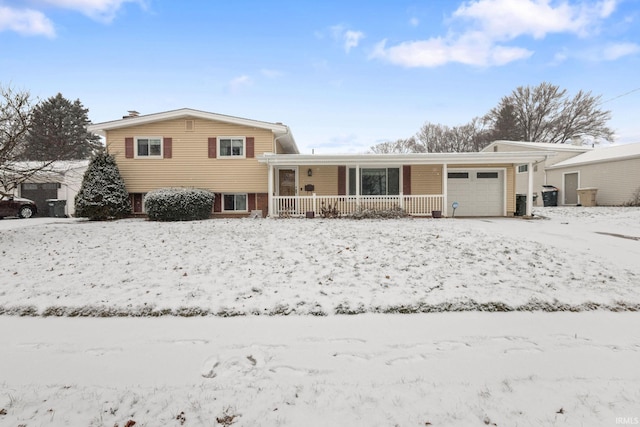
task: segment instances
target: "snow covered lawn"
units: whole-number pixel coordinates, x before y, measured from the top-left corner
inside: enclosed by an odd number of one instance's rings
[[[535,211],[546,219],[420,219],[377,221],[313,220],[217,220],[183,223],[154,223],[136,219],[104,223],[52,218],[0,221],[0,332],[0,425],[15,426],[200,426],[481,426],[607,426],[640,424],[640,311],[640,208],[546,208]],[[481,312],[477,310],[528,310],[524,312]],[[162,315],[158,317],[120,317],[116,316]]]
[[[559,208],[540,212],[553,219],[492,219],[312,220],[300,219],[278,220],[217,220],[171,223],[161,223],[135,219],[110,222],[58,221],[17,228],[9,226],[28,224],[32,221],[2,220],[0,226],[8,228],[0,234],[2,265],[0,272],[0,313],[28,315],[111,315],[214,314],[225,316],[244,314],[305,314],[322,315],[369,312],[423,312],[461,310],[579,310],[602,307],[617,310],[640,309],[640,241],[622,237],[640,237],[640,209],[617,209]]]

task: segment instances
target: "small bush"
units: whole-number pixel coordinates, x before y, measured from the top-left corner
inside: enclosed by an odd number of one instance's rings
[[[403,209],[397,206],[389,209],[380,210],[376,209],[369,209],[363,208],[353,213],[348,217],[355,219],[393,219],[409,217],[410,215]]]
[[[635,207],[636,207],[640,206],[640,187],[634,191],[630,200],[624,204],[624,206]]]
[[[148,215],[149,219],[159,221],[183,221],[209,219],[212,211],[215,194],[207,190],[190,188],[164,188],[148,192],[145,199],[145,209]]]

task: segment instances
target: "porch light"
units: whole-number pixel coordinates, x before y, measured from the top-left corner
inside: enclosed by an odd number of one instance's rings
[[[310,178],[313,174],[313,172],[311,168],[309,168],[307,172],[307,174]]]

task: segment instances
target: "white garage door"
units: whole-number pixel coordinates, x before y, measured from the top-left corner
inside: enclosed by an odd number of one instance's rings
[[[447,185],[448,187],[448,215],[451,216],[453,212],[451,205],[454,202],[458,202],[458,207],[455,212],[455,216],[505,216],[504,207],[505,200],[504,183],[504,170],[475,170],[449,169]]]

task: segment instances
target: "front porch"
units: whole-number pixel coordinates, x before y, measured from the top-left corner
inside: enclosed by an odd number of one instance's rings
[[[308,212],[313,212],[315,216],[321,216],[323,209],[336,209],[341,216],[351,214],[364,209],[377,210],[388,210],[400,208],[410,215],[415,216],[432,216],[434,211],[442,212],[444,204],[444,195],[409,195],[365,196],[361,195],[355,196],[321,196],[314,193],[310,196],[273,196],[273,216],[306,216]]]

